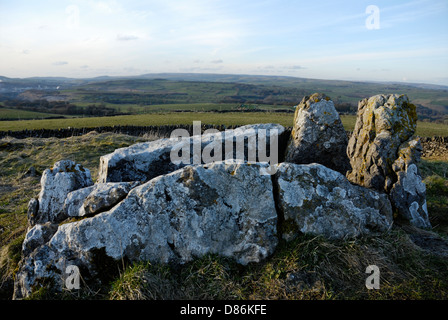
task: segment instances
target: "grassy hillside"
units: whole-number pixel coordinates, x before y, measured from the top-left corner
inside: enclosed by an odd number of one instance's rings
[[[352,81],[308,79],[289,77],[234,75],[191,74],[157,74],[131,77],[104,77],[89,79],[58,79],[54,78],[14,79],[4,78],[1,84],[0,100],[12,107],[11,99],[17,102],[23,99],[32,101],[46,99],[50,101],[62,100],[80,107],[92,104],[102,104],[123,112],[131,113],[152,112],[155,105],[165,105],[163,111],[173,110],[170,105],[177,104],[193,105],[190,110],[201,111],[194,108],[193,104],[217,104],[221,108],[227,108],[226,104],[231,104],[232,109],[243,103],[267,106],[271,108],[289,108],[299,103],[303,96],[318,92],[322,92],[330,96],[339,110],[345,112],[355,112],[359,100],[381,93],[390,93],[407,94],[411,101],[418,106],[418,114],[420,119],[444,120],[448,114],[448,87],[421,84],[356,82]]]
[[[250,103],[293,106],[299,103],[303,96],[319,92],[326,93],[336,104],[343,103],[349,103],[356,107],[359,100],[381,93],[394,93],[401,94],[406,93],[412,102],[444,114],[448,114],[448,90],[436,90],[411,86],[403,84],[389,84],[358,82],[303,79],[293,78],[276,78],[261,80],[256,77],[249,78],[245,84],[242,79],[235,79],[236,82],[185,81],[158,79],[129,79],[94,82],[66,90],[61,90],[58,94],[73,103],[88,102],[93,103],[98,102],[111,103],[116,105],[125,104],[147,105],[185,103]]]

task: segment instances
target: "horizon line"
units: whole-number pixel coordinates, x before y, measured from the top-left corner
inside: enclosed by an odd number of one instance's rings
[[[196,72],[152,72],[147,73],[130,75],[109,75],[105,74],[97,76],[83,77],[57,76],[39,76],[17,77],[4,76],[0,74],[0,78],[17,79],[23,80],[28,79],[40,79],[38,78],[56,79],[60,78],[70,80],[96,79],[97,78],[135,78],[152,75],[187,75],[232,76],[266,77],[288,78],[305,80],[326,81],[341,81],[361,83],[395,84],[406,85],[430,85],[439,87],[443,87],[448,89],[448,85],[433,83],[435,82],[420,82],[384,80],[385,81],[377,80],[370,80],[336,79],[314,78],[285,75],[254,74],[244,73],[218,73]]]

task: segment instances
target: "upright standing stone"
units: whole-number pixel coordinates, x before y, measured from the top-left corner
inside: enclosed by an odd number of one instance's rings
[[[308,97],[309,96],[305,96],[296,109],[294,120],[294,124],[290,140],[286,151],[285,162],[300,164],[319,163],[339,172],[345,175],[350,168],[350,164],[346,152],[347,145],[348,141],[346,133],[338,113],[335,108],[333,103],[330,98],[323,94],[316,93]]]
[[[426,189],[419,174],[417,165],[421,148],[419,141],[414,136],[417,123],[416,106],[410,103],[407,95],[390,94],[388,95],[377,95],[361,101],[358,106],[358,113],[354,131],[348,143],[347,153],[350,159],[352,170],[347,173],[347,178],[354,183],[388,193],[390,196],[392,205],[396,208],[400,216],[408,220],[414,225],[420,227],[430,227],[426,205]]]

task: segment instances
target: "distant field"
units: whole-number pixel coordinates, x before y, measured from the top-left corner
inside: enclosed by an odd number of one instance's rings
[[[241,112],[227,113],[195,112],[183,112],[181,113],[163,113],[105,117],[78,118],[68,119],[27,120],[19,121],[4,121],[0,122],[0,131],[6,131],[10,130],[15,131],[26,129],[55,129],[71,127],[77,128],[86,127],[108,126],[129,125],[143,126],[156,125],[168,125],[191,124],[195,121],[200,121],[204,124],[212,124],[241,125],[255,123],[278,123],[287,126],[292,126],[293,114],[289,113],[269,113],[249,112],[245,113]]]
[[[195,121],[200,121],[205,124],[241,125],[259,123],[278,123],[284,126],[292,126],[293,118],[293,114],[289,113],[253,112],[213,113],[209,112],[184,112],[180,113],[157,113],[122,116],[61,119],[28,120],[16,121],[0,121],[0,131],[18,131],[26,129],[57,129],[71,127],[76,128],[106,126],[130,125],[141,126],[191,124]],[[448,136],[448,125],[428,122],[419,122],[417,128],[417,134],[421,136]],[[341,115],[342,122],[346,130],[353,130],[357,116],[351,115]]]
[[[22,120],[25,119],[40,119],[57,116],[61,116],[62,115],[37,112],[23,110],[13,109],[4,108],[0,108],[0,119]]]
[[[100,102],[105,106],[109,108],[112,108],[122,113],[136,114],[155,113],[178,111],[191,111],[196,112],[219,111],[234,111],[242,103],[189,103],[165,104],[143,105],[128,103],[130,104],[117,104]],[[255,108],[268,111],[278,109],[290,109],[294,111],[294,107],[257,104],[247,104],[247,108]],[[93,104],[89,102],[76,102],[76,105],[80,107],[86,107]]]

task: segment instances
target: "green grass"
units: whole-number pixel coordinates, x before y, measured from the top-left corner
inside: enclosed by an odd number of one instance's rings
[[[235,103],[191,103],[187,104],[183,103],[169,104],[160,104],[144,105],[132,103],[123,104],[103,103],[106,107],[115,109],[119,112],[124,113],[138,114],[167,112],[180,111],[205,112],[212,111],[224,111],[235,110],[239,105]],[[270,105],[257,105],[258,108],[263,110],[288,109],[287,107],[277,107]],[[77,107],[86,107],[93,104],[89,102],[76,102]]]
[[[289,300],[312,299],[332,300],[337,299],[371,299],[375,300],[394,299],[448,299],[448,260],[428,255],[417,249],[406,232],[397,228],[380,236],[371,236],[349,241],[330,241],[320,237],[302,235],[291,243],[281,242],[276,251],[269,259],[261,263],[242,267],[229,259],[213,255],[207,255],[179,268],[157,265],[146,262],[139,262],[125,268],[120,277],[111,284],[109,291],[103,298],[123,300],[160,299],[240,299],[244,300],[285,299]],[[373,264],[381,269],[380,290],[369,290],[365,287],[366,267]]]
[[[438,160],[430,159],[423,159],[419,165],[420,172],[424,180],[423,181],[426,185],[426,194],[428,209],[430,213],[431,224],[436,231],[448,234],[448,159],[443,160],[437,159]]]
[[[181,113],[164,113],[106,117],[79,118],[71,119],[55,119],[28,121],[4,121],[0,122],[0,131],[9,131],[7,130],[17,131],[27,129],[55,129],[71,127],[76,128],[106,126],[129,125],[143,126],[158,125],[166,125],[191,124],[195,121],[200,121],[204,124],[214,124],[237,125],[260,123],[278,123],[287,126],[292,126],[293,115],[289,113],[242,113],[221,113],[199,112],[183,112]]]
[[[423,122],[419,121],[417,125],[417,129],[416,134],[420,136],[428,137],[437,136],[448,136],[448,124],[435,123],[429,122]]]
[[[51,117],[59,117],[62,115],[58,114],[53,114],[37,112],[22,110],[16,109],[0,108],[0,119],[20,120],[27,119],[41,119]]]
[[[289,113],[263,112],[235,112],[223,113],[201,112],[190,112],[174,113],[169,112],[165,113],[158,113],[135,115],[108,117],[97,117],[65,119],[29,120],[17,121],[0,121],[0,131],[18,131],[26,129],[57,129],[70,127],[74,128],[108,126],[131,125],[141,126],[160,125],[168,125],[191,124],[195,121],[200,121],[204,124],[240,125],[260,123],[278,123],[287,127],[293,125],[293,115]],[[416,135],[425,136],[448,136],[448,125],[428,122],[418,122]],[[356,120],[356,116],[352,115],[341,115],[342,122],[346,130],[353,130]]]

